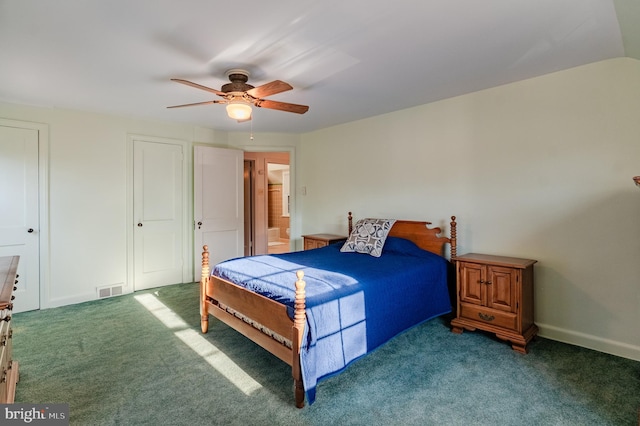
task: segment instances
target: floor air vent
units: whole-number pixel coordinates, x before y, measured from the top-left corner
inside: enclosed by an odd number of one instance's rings
[[[98,292],[98,297],[101,298],[115,296],[123,294],[123,286],[124,285],[120,284],[119,285],[104,287],[97,288]]]

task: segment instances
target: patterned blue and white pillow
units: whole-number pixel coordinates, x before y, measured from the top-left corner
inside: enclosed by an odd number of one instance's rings
[[[369,254],[375,257],[381,257],[383,246],[390,230],[396,220],[394,219],[381,219],[367,218],[357,221],[350,236],[341,248],[341,252],[353,252]]]

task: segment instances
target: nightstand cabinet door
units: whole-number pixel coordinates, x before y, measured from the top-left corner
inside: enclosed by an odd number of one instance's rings
[[[508,312],[515,312],[516,302],[516,290],[517,274],[514,269],[474,263],[459,262],[460,292],[460,301],[464,303],[469,303],[483,306]]]
[[[485,289],[487,289],[487,301],[486,306],[507,312],[516,312],[519,275],[518,270],[509,268],[487,265],[487,276],[485,279]]]
[[[486,298],[484,282],[484,266],[482,265],[470,263],[458,263],[459,268],[458,275],[460,290],[460,301],[466,303],[480,305],[486,305]]]
[[[538,330],[533,321],[533,267],[535,260],[478,254],[471,253],[456,258],[457,282],[457,316],[451,323],[453,332],[462,333],[464,329],[471,331],[479,329],[491,332],[501,339],[510,341],[514,350],[525,353],[528,342],[536,335]]]

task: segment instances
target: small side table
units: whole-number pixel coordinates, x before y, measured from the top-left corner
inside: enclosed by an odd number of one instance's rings
[[[534,322],[534,281],[533,266],[537,260],[473,253],[456,257],[457,273],[457,317],[451,321],[452,331],[456,333],[462,333],[464,329],[471,331],[478,329],[493,333],[500,339],[510,341],[514,350],[523,353],[527,353],[527,345],[539,331]]]
[[[344,242],[347,238],[344,236],[332,234],[312,234],[310,235],[303,235],[304,246],[304,250],[306,250],[324,247],[330,244],[338,242]]]

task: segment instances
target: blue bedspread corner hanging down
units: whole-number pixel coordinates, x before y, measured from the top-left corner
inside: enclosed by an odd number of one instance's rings
[[[448,261],[442,257],[420,249],[408,240],[390,237],[385,244],[382,256],[377,258],[366,254],[340,252],[341,244],[333,244],[323,248],[283,254],[246,257],[222,262],[213,269],[212,274],[287,305],[292,317],[295,295],[295,272],[303,269],[306,285],[306,305],[307,323],[301,355],[303,381],[309,405],[314,402],[316,385],[319,381],[342,371],[353,361],[372,351],[398,334],[422,322],[450,312],[451,306],[447,282]]]

